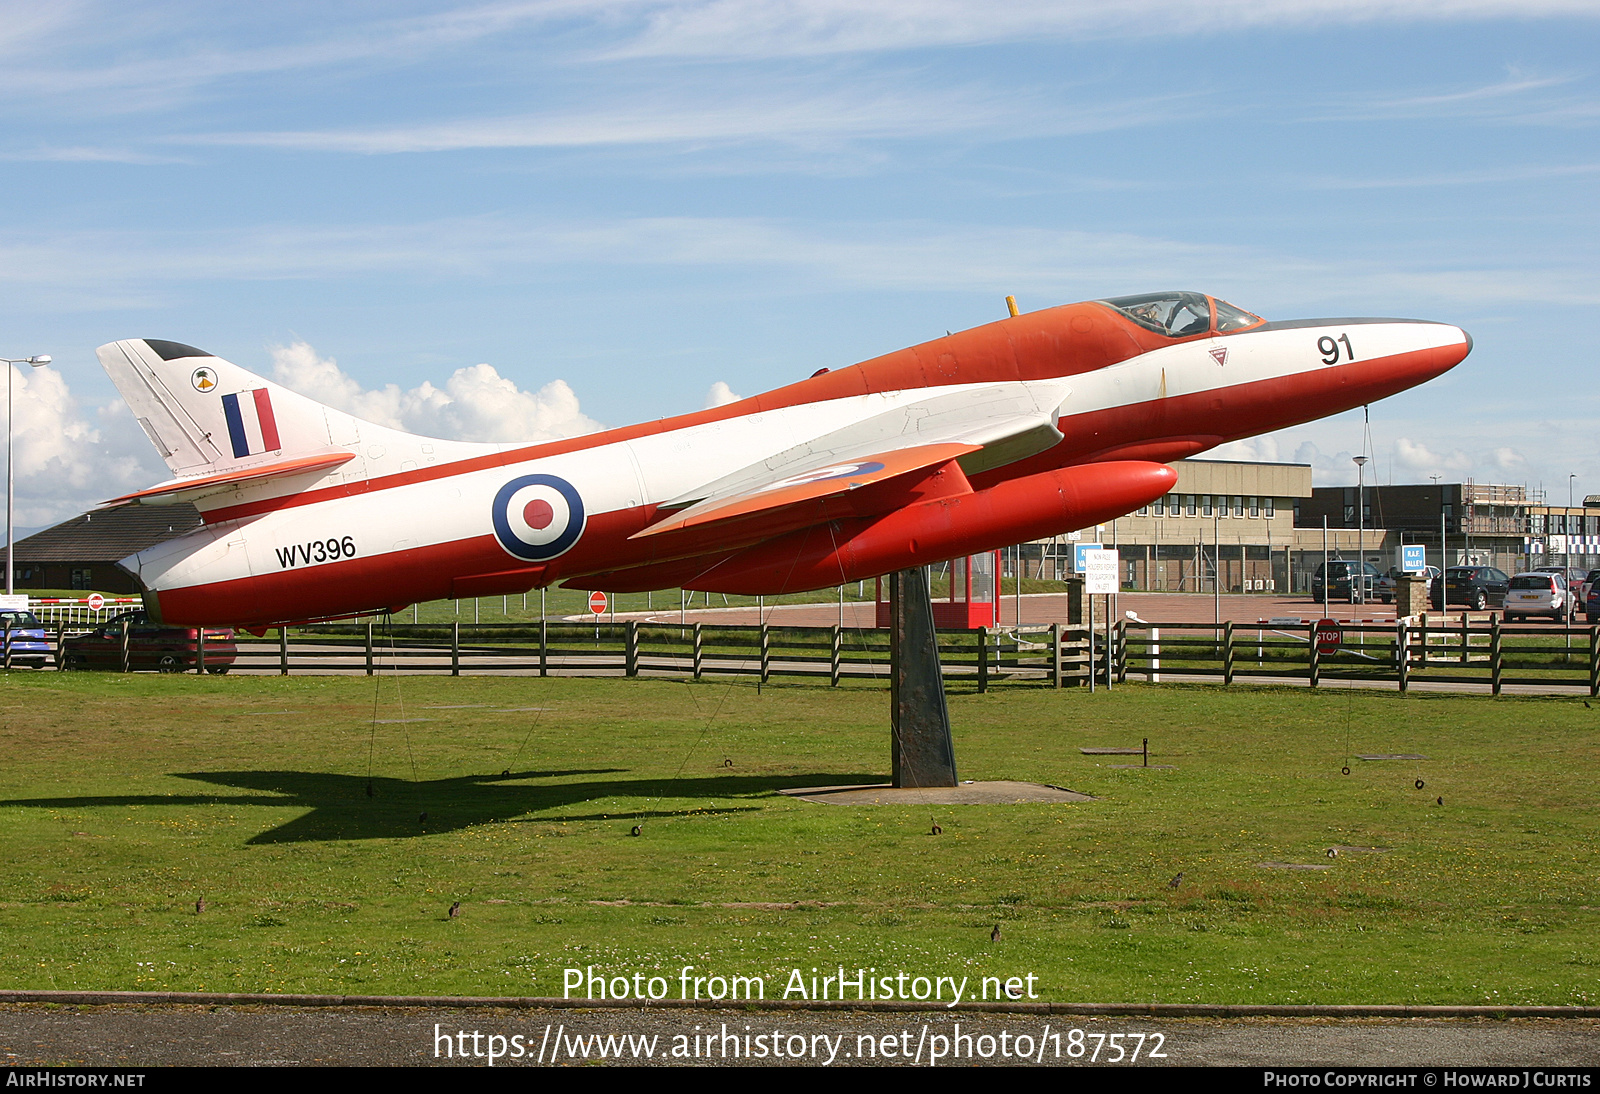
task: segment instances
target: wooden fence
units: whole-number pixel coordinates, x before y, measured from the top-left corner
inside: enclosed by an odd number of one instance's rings
[[[1392,624],[1344,624],[1341,648],[1333,654],[1318,653],[1313,625],[1167,623],[1120,621],[1108,632],[1067,625],[939,632],[940,659],[945,677],[975,683],[980,692],[1003,680],[1073,686],[1094,683],[1218,679],[1225,684],[1252,680],[1317,686],[1332,679],[1391,684],[1403,692],[1416,682],[1484,687],[1497,696],[1507,686],[1578,688],[1600,696],[1600,628],[1502,624],[1495,615],[1474,619],[1470,613],[1448,622],[1405,620]],[[623,622],[453,625],[333,624],[270,633],[261,639],[239,634],[231,661],[217,648],[182,647],[157,661],[127,649],[84,667],[279,673],[379,673],[590,675],[744,675],[765,682],[778,677],[824,679],[835,686],[846,678],[888,679],[889,631],[876,629]]]

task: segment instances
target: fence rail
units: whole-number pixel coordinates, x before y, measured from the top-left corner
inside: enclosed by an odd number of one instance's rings
[[[1498,617],[1464,615],[1457,621],[1346,624],[1337,652],[1318,652],[1314,624],[1171,623],[1120,621],[1109,632],[1068,625],[941,631],[938,638],[943,676],[975,683],[980,691],[1004,681],[1044,682],[1060,687],[1112,681],[1194,679],[1298,683],[1315,687],[1333,679],[1393,685],[1403,692],[1415,683],[1481,686],[1498,695],[1507,685],[1579,688],[1600,697],[1600,627],[1505,626]],[[231,648],[214,640],[179,642],[155,652],[123,639],[89,659],[75,653],[65,626],[58,626],[42,656],[43,667],[266,673],[353,673],[599,675],[746,675],[764,682],[777,677],[825,678],[833,686],[848,678],[888,679],[890,633],[885,629],[563,621],[526,624],[435,625],[331,624],[255,636],[237,635]],[[41,658],[41,654],[5,643],[6,670]]]

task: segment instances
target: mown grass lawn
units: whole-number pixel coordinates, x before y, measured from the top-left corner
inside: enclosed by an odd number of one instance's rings
[[[776,794],[777,788],[882,780],[888,763],[887,696],[883,689],[634,679],[252,678],[14,672],[0,686],[0,980],[6,987],[559,996],[566,967],[676,979],[687,964],[699,975],[763,975],[771,999],[796,968],[979,978],[1036,974],[1039,998],[1057,1001],[1588,1003],[1600,1001],[1599,713],[1578,700],[1135,685],[1093,695],[1018,685],[950,697],[962,778],[1046,781],[1097,796],[1087,804],[926,808],[818,806]],[[1080,747],[1136,744],[1147,736],[1159,770],[1121,770]],[[1427,760],[1359,761],[1355,753],[1423,753]],[[1270,870],[1265,862],[1332,867]]]

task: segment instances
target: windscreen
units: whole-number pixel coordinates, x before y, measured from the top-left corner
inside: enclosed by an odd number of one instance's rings
[[[1145,328],[1170,337],[1180,337],[1204,333],[1211,329],[1211,312],[1209,302],[1204,294],[1189,292],[1164,292],[1107,299],[1100,302],[1114,308]]]

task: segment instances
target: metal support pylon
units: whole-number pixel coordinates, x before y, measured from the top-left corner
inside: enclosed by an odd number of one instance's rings
[[[891,645],[892,766],[894,787],[952,787],[958,785],[946,698],[943,686],[927,573],[922,567],[890,573]]]

